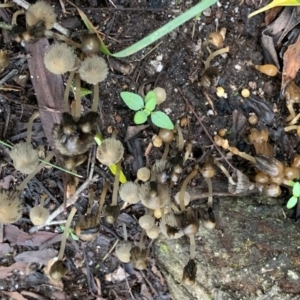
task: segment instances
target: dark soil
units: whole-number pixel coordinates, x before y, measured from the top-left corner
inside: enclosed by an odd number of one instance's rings
[[[263,13],[248,20],[248,14],[262,4],[257,1],[234,1],[220,1],[196,19],[189,21],[155,43],[133,55],[123,59],[105,57],[110,70],[107,79],[100,84],[100,120],[97,125],[103,137],[110,137],[114,129],[118,129],[118,138],[124,143],[125,153],[122,169],[128,180],[135,180],[137,171],[140,167],[149,166],[162,156],[163,148],[153,148],[144,155],[158,129],[149,121],[146,128],[138,129],[132,138],[128,136],[135,125],[133,121],[134,112],[128,109],[120,97],[120,91],[131,91],[144,95],[156,86],[166,89],[167,100],[158,108],[168,114],[174,123],[187,120],[188,125],[182,127],[184,139],[193,144],[193,158],[186,163],[178,185],[173,188],[172,193],[176,193],[192,167],[206,155],[217,157],[233,173],[210,139],[221,129],[225,128],[230,145],[253,155],[254,149],[247,140],[251,126],[247,121],[249,114],[255,112],[259,118],[258,128],[266,127],[270,134],[270,143],[274,146],[276,158],[288,164],[297,152],[299,139],[294,132],[284,135],[283,129],[288,112],[281,94],[281,73],[274,77],[269,77],[257,71],[253,66],[269,62],[264,55],[260,39],[265,25]],[[144,214],[144,207],[140,204],[126,207],[113,227],[101,220],[100,233],[92,242],[85,242],[68,239],[65,255],[65,261],[69,271],[58,287],[50,282],[43,270],[44,264],[42,259],[33,261],[18,259],[19,265],[6,269],[16,263],[18,255],[31,251],[50,249],[59,251],[62,229],[57,224],[45,228],[38,237],[23,236],[32,226],[29,216],[30,209],[46,194],[46,207],[52,211],[64,202],[66,183],[65,175],[57,169],[44,168],[29,184],[22,194],[25,202],[25,210],[21,221],[4,227],[4,241],[0,250],[0,292],[2,299],[181,299],[191,299],[196,296],[200,299],[264,299],[248,296],[258,291],[263,284],[255,277],[248,287],[216,279],[218,283],[205,286],[206,293],[188,292],[183,288],[181,295],[174,287],[180,283],[180,275],[171,274],[170,268],[178,262],[166,263],[167,259],[159,254],[166,243],[168,249],[174,246],[171,241],[158,240],[151,249],[147,270],[139,272],[134,270],[130,264],[121,265],[111,249],[117,239],[122,239],[123,233],[122,224],[126,223],[129,239],[138,243],[141,231],[137,219]],[[33,73],[32,68],[41,57],[33,57],[47,46],[46,40],[25,47],[12,40],[8,30],[2,29],[0,40],[1,48],[9,51],[11,58],[10,64],[0,75],[0,118],[1,140],[13,144],[25,140],[27,123],[33,112],[40,109],[41,118],[35,121],[32,142],[35,147],[41,147],[42,154],[50,150],[53,145],[51,134],[53,123],[59,123],[62,99],[51,99],[53,106],[38,97],[46,88]],[[72,1],[84,11],[93,24],[97,26],[111,52],[115,53],[131,45],[192,6],[192,1],[128,1],[124,0],[104,1]],[[222,28],[227,28],[224,46],[230,46],[229,53],[215,58],[210,65],[217,67],[219,72],[218,86],[224,87],[227,97],[216,96],[216,86],[205,88],[199,85],[204,69],[204,62],[214,47],[201,48],[201,41],[206,40],[208,34]],[[239,257],[242,262],[228,261],[224,253],[217,259],[206,253],[206,263],[214,261],[214,267],[221,268],[225,278],[227,267],[232,271],[247,266],[251,256],[249,251],[259,244],[254,235],[248,245],[243,241],[245,250],[237,250],[239,246],[234,245],[234,233],[229,232],[230,239],[221,241],[228,252],[248,253]],[[236,201],[234,196],[229,194],[227,179],[218,170],[214,187],[218,231],[208,233],[203,228],[200,234],[208,239],[220,238],[223,232],[229,229],[220,196],[227,195],[231,201]],[[72,32],[71,37],[78,42],[85,28],[75,8],[65,2],[65,15],[59,1],[50,1],[58,14],[58,22]],[[107,200],[110,201],[114,179],[110,172],[96,161],[93,175],[99,175],[101,179],[89,186],[95,190],[95,199],[99,199],[105,179],[110,185]],[[12,174],[13,179],[8,187],[13,188],[25,177],[14,169],[5,147],[1,146],[1,180]],[[202,188],[194,196],[195,201],[193,205],[205,207],[207,192],[205,180],[199,174],[189,185]],[[295,226],[295,211],[284,208],[291,192],[285,186],[280,201],[274,201],[288,218],[287,226]],[[251,164],[240,158],[232,157],[229,162],[252,179],[255,171]],[[90,159],[78,168],[79,186],[87,179],[95,150],[93,146],[90,155]],[[85,189],[79,196],[76,205],[81,216],[87,209],[89,191]],[[299,294],[300,290],[278,275],[283,293]],[[63,88],[61,79],[57,78],[49,84],[49,88],[62,96]],[[4,22],[10,22],[14,9],[0,9],[0,15]],[[239,228],[251,214],[246,213],[235,220],[234,227]],[[293,264],[299,266],[299,250],[293,241]],[[82,101],[84,111],[90,110],[92,97],[88,94]],[[248,196],[249,205],[260,206],[256,198],[258,191],[254,191],[254,196]],[[239,92],[246,87],[251,91],[251,98],[244,99]],[[188,250],[183,245],[182,255],[181,268],[186,264]],[[16,70],[16,76],[1,82],[11,70]],[[235,218],[233,203],[227,211],[231,218]],[[229,291],[226,296],[216,293],[218,285],[223,292]],[[259,249],[262,261],[268,248]],[[55,219],[64,220],[68,217],[66,212]],[[19,16],[18,23],[25,25],[25,17]],[[175,143],[171,147],[171,155],[176,154]],[[176,281],[168,282],[169,274],[173,275]],[[271,283],[267,280],[265,289],[271,289]],[[240,205],[237,211],[241,214],[242,209],[248,209]],[[279,228],[280,235],[284,234],[286,228]],[[127,279],[119,270],[125,270],[128,275]],[[168,255],[173,258],[173,252],[168,250]],[[85,88],[91,89],[91,85],[83,84]],[[281,254],[277,247],[274,255]],[[250,272],[260,272],[256,267]],[[262,214],[268,210],[268,202],[266,207]],[[289,243],[288,239],[279,243]],[[260,214],[254,209],[251,213]],[[95,278],[100,279],[98,286]]]

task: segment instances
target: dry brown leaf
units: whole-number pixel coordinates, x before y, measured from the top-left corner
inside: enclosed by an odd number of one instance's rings
[[[2,291],[3,294],[10,297],[9,298],[9,299],[16,300],[25,300],[27,299],[23,297],[20,293],[16,292],[10,292]]]
[[[288,83],[295,78],[298,71],[300,67],[300,37],[299,35],[298,39],[295,44],[290,45],[284,54],[283,61],[282,82],[281,89],[284,90],[287,84]]]
[[[129,276],[122,267],[120,267],[115,271],[113,272],[106,275],[105,274],[105,279],[108,281],[117,282],[122,281],[127,277]]]
[[[13,225],[8,224],[4,226],[4,239],[10,241],[8,242],[16,244],[20,246],[22,245],[30,247],[38,247],[42,244],[50,239],[51,239],[57,235],[58,234],[54,233],[42,231],[37,232],[31,235],[20,230],[15,226]]]
[[[35,251],[26,251],[21,253],[14,257],[15,261],[19,261],[27,263],[37,263],[41,264],[46,265],[49,260],[57,256],[57,251],[53,249],[50,248],[50,249],[39,250]]]
[[[17,262],[11,265],[6,267],[2,266],[0,266],[0,279],[3,279],[11,275],[14,270],[17,270],[21,272],[25,273],[27,265],[26,263],[22,262]]]
[[[0,257],[4,257],[7,253],[9,253],[11,248],[9,244],[7,243],[0,243]]]
[[[4,189],[9,189],[10,183],[13,179],[14,180],[16,179],[11,175],[7,175],[9,176],[6,176],[2,179],[0,181],[0,187]]]

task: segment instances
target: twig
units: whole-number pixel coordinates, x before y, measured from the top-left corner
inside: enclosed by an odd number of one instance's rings
[[[98,181],[99,176],[97,175],[90,180],[89,178],[79,187],[71,198],[67,199],[66,203],[66,207],[68,207],[74,204],[80,194],[81,193],[92,183]],[[60,214],[64,209],[64,204],[61,204],[49,217],[47,221],[44,225],[39,226],[35,226],[30,229],[30,233],[34,233],[35,232],[41,228],[50,224],[50,222]]]
[[[107,254],[103,257],[102,262],[106,260],[106,259],[109,255],[114,249],[118,243],[120,241],[118,240],[117,239]]]
[[[18,70],[16,69],[11,70],[6,76],[4,76],[0,81],[0,87],[4,85],[10,78],[15,76],[18,72]]]
[[[190,104],[188,100],[184,95],[181,89],[179,87],[177,88],[180,94],[185,101],[187,105],[192,112],[195,116],[197,120],[210,140],[219,153],[222,157],[233,170],[237,170],[236,169],[228,160],[219,148],[215,143],[213,139],[209,133],[199,117],[196,113],[192,106]]]

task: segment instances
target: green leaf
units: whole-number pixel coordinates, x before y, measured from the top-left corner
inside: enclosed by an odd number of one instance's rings
[[[72,239],[76,241],[80,239],[78,238],[76,234],[75,236],[75,234],[71,232],[71,235]]]
[[[292,187],[296,184],[295,183],[294,181],[289,181],[288,185]]]
[[[121,92],[120,95],[123,100],[128,107],[132,110],[137,111],[143,108],[144,108],[144,102],[142,98],[142,97],[137,94],[130,92]]]
[[[298,0],[275,0],[270,3],[262,8],[255,11],[250,14],[249,14],[248,18],[250,18],[255,15],[272,8],[274,7],[281,6],[298,6],[300,5]]]
[[[149,91],[146,95],[144,101],[145,101],[145,105],[150,99],[154,98],[157,99],[157,97],[154,91]]]
[[[211,6],[217,2],[217,0],[203,0],[183,13],[155,31],[141,40],[129,47],[123,50],[111,55],[117,57],[126,57],[131,55],[143,49],[153,43],[173,30],[202,12],[204,10]]]
[[[151,119],[153,123],[157,126],[161,128],[170,129],[170,130],[174,129],[174,126],[172,122],[168,116],[164,112],[158,111],[156,111],[151,113]]]
[[[92,94],[92,91],[86,88],[81,88],[80,91],[80,96],[83,97],[87,95]],[[76,87],[72,85],[71,84],[72,91],[75,95],[76,92]]]
[[[155,108],[157,103],[157,99],[156,96],[154,97],[150,97],[152,98],[148,97],[147,103],[145,98],[145,108],[149,110],[149,111],[153,111]]]
[[[147,118],[147,114],[143,111],[139,111],[135,113],[134,120],[135,124],[142,124],[146,122]]]
[[[300,183],[298,182],[296,182],[293,187],[293,196],[298,197],[300,197]]]
[[[298,198],[294,196],[292,196],[288,201],[286,207],[289,209],[293,208],[297,203],[298,202]]]
[[[144,112],[147,116],[147,117],[153,112],[146,108],[143,110]]]

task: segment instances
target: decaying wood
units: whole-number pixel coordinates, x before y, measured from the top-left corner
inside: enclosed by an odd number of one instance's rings
[[[40,111],[40,117],[45,134],[51,146],[53,146],[52,130],[54,123],[60,123],[63,104],[64,88],[62,78],[60,75],[53,74],[46,69],[44,62],[44,56],[49,46],[49,43],[47,39],[42,39],[33,44],[27,44],[26,49],[29,55],[28,62],[32,83],[35,91]]]

